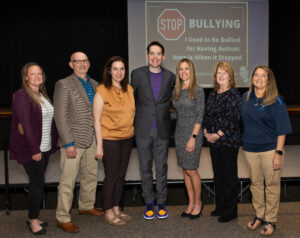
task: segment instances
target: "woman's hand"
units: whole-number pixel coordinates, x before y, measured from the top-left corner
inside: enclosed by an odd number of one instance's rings
[[[190,153],[194,151],[195,147],[195,141],[196,139],[192,137],[189,138],[191,139],[189,139],[187,144],[186,147],[186,152]]]
[[[220,137],[217,133],[213,133],[209,135],[211,135],[211,140],[215,142],[216,141],[221,138]]]
[[[276,170],[281,169],[282,165],[282,155],[281,155],[277,153],[274,154],[276,155],[274,155],[272,163],[273,163],[273,169]]]
[[[218,140],[220,137],[215,133],[208,133],[204,134],[204,135],[209,143],[215,143],[217,139]]]
[[[103,146],[101,145],[99,145],[97,146],[96,157],[98,160],[102,160],[103,156]]]
[[[36,161],[40,161],[42,158],[42,153],[41,152],[32,156],[32,159]]]

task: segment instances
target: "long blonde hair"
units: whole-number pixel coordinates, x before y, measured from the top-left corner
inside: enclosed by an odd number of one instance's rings
[[[196,86],[197,88],[196,79],[195,69],[192,61],[186,58],[182,58],[178,63],[176,69],[176,80],[175,91],[173,99],[176,101],[179,99],[180,94],[182,86],[182,81],[180,77],[179,72],[180,65],[184,62],[185,62],[189,65],[190,71],[190,78],[188,92],[188,97],[191,101],[192,98],[193,100],[195,96]]]
[[[217,75],[218,69],[224,70],[224,71],[228,73],[229,77],[229,88],[235,87],[234,73],[232,68],[230,64],[226,62],[220,62],[216,64],[214,69],[213,78],[214,90],[217,91],[220,89],[220,85],[217,82]]]
[[[265,106],[270,105],[276,102],[278,95],[278,91],[275,79],[275,77],[272,71],[269,67],[262,65],[258,65],[253,71],[251,78],[251,85],[250,85],[246,99],[247,103],[248,102],[251,94],[254,89],[253,80],[254,75],[257,69],[261,69],[265,71],[267,73],[268,77],[268,81],[264,97],[263,96],[262,102]]]
[[[51,100],[50,100],[46,91],[45,84],[45,78],[46,80],[45,74],[41,66],[34,62],[30,62],[26,64],[25,64],[22,69],[21,71],[22,83],[22,88],[25,89],[28,94],[34,103],[39,106],[42,104],[44,104],[42,100],[39,95],[32,90],[27,81],[26,78],[27,77],[29,68],[33,66],[37,66],[41,69],[43,81],[39,88],[39,91],[52,105]]]

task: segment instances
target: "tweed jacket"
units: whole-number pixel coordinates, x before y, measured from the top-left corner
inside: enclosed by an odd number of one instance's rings
[[[58,143],[59,147],[63,147],[65,145],[69,143],[74,142],[76,147],[84,149],[89,147],[92,143],[95,135],[94,129],[93,112],[91,104],[85,91],[77,75],[73,74],[63,79],[59,80],[55,85],[54,95],[53,99],[54,105],[54,117],[59,135],[59,139]],[[98,86],[98,82],[90,78],[90,80],[94,89]]]
[[[14,93],[13,97],[12,108],[12,119],[10,137],[10,151],[9,155],[11,160],[17,160],[21,164],[27,163],[32,160],[32,156],[40,153],[40,146],[42,138],[42,111],[40,107],[34,103],[28,94],[25,89],[21,89]],[[58,136],[54,121],[53,119],[51,127],[51,153],[54,153],[57,149],[57,142]],[[18,129],[18,125],[21,125],[23,133]]]
[[[154,116],[156,117],[156,121],[157,131],[159,138],[164,139],[169,139],[170,129],[171,129],[170,114],[170,109],[172,92],[175,82],[175,75],[170,71],[162,67],[162,81],[160,89],[158,96],[156,100],[154,98],[151,84],[150,79],[150,75],[149,66],[145,66],[136,69],[132,71],[131,76],[131,84],[134,90],[134,93],[136,106],[135,123],[134,121],[135,129],[135,133],[136,137],[142,137],[149,136],[152,126]]]

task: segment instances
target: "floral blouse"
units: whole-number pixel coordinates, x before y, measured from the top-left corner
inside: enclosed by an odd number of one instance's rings
[[[219,147],[219,146],[234,147],[239,147],[241,141],[240,134],[240,125],[241,103],[241,96],[236,88],[232,88],[222,93],[218,93],[214,89],[209,95],[206,104],[204,117],[202,125],[203,129],[207,129],[207,133],[216,133],[219,129],[225,134],[213,144],[209,143],[210,146],[214,146]]]

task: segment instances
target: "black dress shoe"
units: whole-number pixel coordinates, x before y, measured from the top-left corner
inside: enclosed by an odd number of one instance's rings
[[[48,226],[48,223],[46,221],[40,224],[43,228],[44,228]],[[30,221],[26,220],[27,227],[28,226],[30,226]]]
[[[210,215],[211,216],[218,217],[216,216],[221,216],[221,212],[220,212],[216,210],[215,210],[211,212]]]
[[[189,217],[190,215],[190,213],[182,212],[181,215],[181,217]]]
[[[189,214],[189,218],[192,219],[194,219],[199,218],[202,213],[204,205],[203,202],[201,208],[201,209],[198,214],[194,215],[193,214]]]
[[[218,222],[222,223],[226,223],[236,218],[237,217],[230,218],[226,218],[221,216],[218,218]]]

